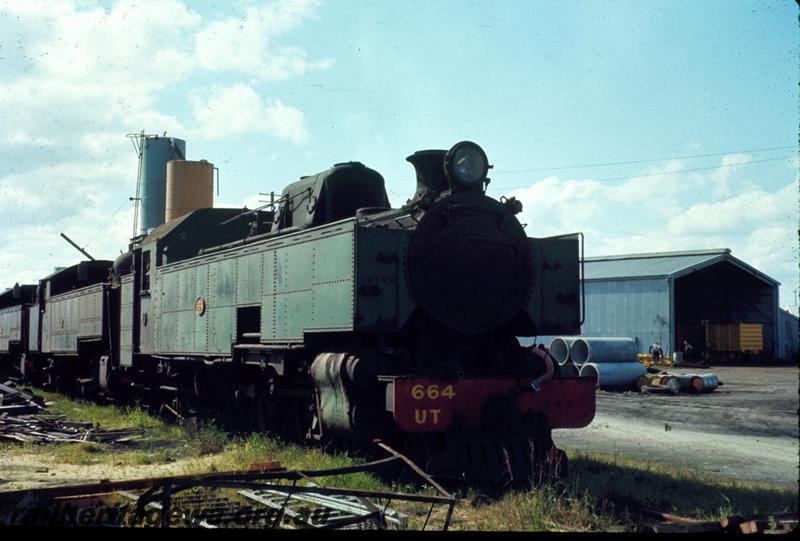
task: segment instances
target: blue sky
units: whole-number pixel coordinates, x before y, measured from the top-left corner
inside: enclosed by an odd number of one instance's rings
[[[62,230],[98,257],[114,258],[130,236],[136,168],[134,151],[124,134],[142,130],[185,138],[189,159],[208,159],[221,169],[221,206],[255,205],[260,191],[278,190],[299,176],[323,170],[338,161],[359,160],[385,174],[392,203],[401,205],[414,191],[413,169],[403,159],[417,149],[448,147],[465,138],[482,144],[494,166],[489,195],[515,195],[524,202],[523,220],[531,237],[583,230],[588,255],[723,247],[782,282],[781,306],[794,306],[798,280],[798,7],[793,1],[581,2],[551,1],[490,2],[302,0],[275,2],[194,2],[182,1],[72,2],[0,1],[0,252],[0,273],[8,284],[31,281],[75,260],[77,253],[57,236]],[[613,166],[576,166],[657,159],[671,159]]]

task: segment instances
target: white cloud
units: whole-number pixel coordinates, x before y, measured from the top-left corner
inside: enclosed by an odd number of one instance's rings
[[[674,236],[727,234],[742,233],[760,228],[772,223],[791,223],[792,215],[796,208],[796,203],[791,196],[795,186],[791,184],[775,192],[756,191],[740,194],[729,199],[711,203],[702,203],[694,205],[681,214],[673,217],[667,222],[667,232]]]
[[[160,88],[172,81],[182,78],[187,62],[191,64],[190,48],[185,43],[184,33],[201,23],[201,17],[177,0],[138,0],[135,4],[119,1],[109,9],[98,8],[65,10],[52,19],[52,25],[39,41],[28,48],[41,72],[64,82],[73,82],[83,86],[96,84],[107,85],[132,85],[137,88]]]
[[[730,184],[732,176],[735,172],[738,166],[744,165],[752,161],[753,157],[743,154],[729,154],[724,156],[721,161],[721,167],[714,171],[711,177],[715,184],[712,193],[714,197],[727,197],[731,195],[731,188]]]
[[[173,111],[162,111],[158,98],[160,92],[206,70],[235,69],[246,75],[262,78],[283,79],[330,66],[330,61],[308,61],[304,50],[296,46],[280,43],[281,36],[311,18],[319,2],[277,2],[258,8],[246,8],[244,17],[245,39],[235,29],[215,37],[210,36],[220,24],[225,28],[241,21],[233,18],[207,22],[178,0],[148,1],[134,3],[118,2],[108,9],[94,8],[81,9],[72,4],[58,3],[50,13],[36,1],[27,9],[17,4],[0,5],[0,50],[20,50],[13,58],[23,58],[25,67],[9,73],[0,89],[0,105],[3,123],[8,126],[26,126],[25,131],[0,136],[14,144],[40,144],[61,134],[81,137],[83,132],[105,131],[120,134],[143,129],[185,136],[196,128],[179,120]],[[259,123],[249,123],[255,129],[298,144],[308,139],[302,112],[271,96],[262,107]],[[208,40],[202,53],[193,42],[196,35],[199,44]],[[227,130],[218,130],[204,136],[223,135]],[[207,93],[211,90],[200,86],[195,90]],[[249,34],[261,44],[257,46],[248,38]]]
[[[294,41],[294,30],[315,17],[318,1],[300,2],[283,1],[241,9],[248,31],[243,35],[229,25],[236,18],[204,18],[183,0],[116,0],[105,7],[92,2],[26,0],[26,2],[0,2],[0,159],[0,287],[8,281],[29,281],[51,272],[53,266],[75,261],[80,256],[57,235],[62,230],[82,245],[95,237],[88,249],[96,257],[113,257],[126,245],[132,229],[132,206],[128,199],[135,192],[136,158],[126,132],[164,133],[181,138],[221,138],[253,132],[297,145],[310,139],[303,112],[275,96],[265,95],[246,85],[209,86],[208,74],[225,68],[249,79],[284,79],[329,66],[331,61],[311,59]],[[254,65],[245,60],[235,65],[213,56],[222,50],[244,56],[252,44],[258,43]],[[174,94],[206,96],[201,112],[185,106]]]
[[[30,135],[26,130],[17,130],[5,137],[2,142],[6,145],[15,146],[22,146],[26,145],[40,147],[50,147],[58,145],[55,139],[47,137],[38,137]]]
[[[706,174],[679,172],[689,166],[678,161],[659,168],[647,170],[646,175],[663,171],[666,175],[642,176],[622,182],[601,182],[592,179],[570,180],[549,177],[509,193],[523,202],[522,222],[527,224],[527,235],[540,237],[578,231],[585,233],[587,256],[728,247],[738,257],[781,282],[781,305],[793,303],[793,290],[798,288],[798,204],[798,188],[796,179],[773,191],[753,188],[756,184],[742,167],[720,167]],[[722,180],[735,195],[727,198],[715,197],[711,188]],[[750,158],[730,154],[720,161],[721,166],[746,164]]]
[[[309,135],[304,125],[304,115],[302,111],[284,104],[279,100],[270,100],[266,105],[256,91],[246,84],[238,84],[227,87],[216,87],[205,100],[195,99],[194,118],[197,125],[197,137],[207,139],[218,139],[253,132],[267,133],[279,139],[290,141],[297,144],[307,141]]]
[[[259,7],[247,7],[244,17],[232,17],[211,23],[196,36],[196,49],[198,60],[205,69],[212,71],[232,70],[253,75],[262,79],[282,80],[314,70],[325,69],[332,65],[332,59],[309,61],[304,50],[296,46],[275,46],[273,39],[297,27],[307,19],[313,17],[320,0],[283,0]]]

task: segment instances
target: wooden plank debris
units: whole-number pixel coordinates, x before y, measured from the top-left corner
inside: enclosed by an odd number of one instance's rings
[[[19,414],[25,411],[34,412],[44,409],[43,400],[30,393],[12,387],[13,383],[8,381],[4,384],[0,384],[0,413],[6,412],[7,413]]]
[[[67,421],[61,416],[47,415],[12,415],[0,412],[0,441],[6,441],[23,443],[27,442],[37,444],[90,442],[101,443],[121,444],[129,442],[133,437],[143,434],[143,430],[138,428],[112,429],[105,430],[93,428],[91,423],[79,423]]]

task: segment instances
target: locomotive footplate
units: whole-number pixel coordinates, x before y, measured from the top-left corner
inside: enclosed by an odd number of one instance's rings
[[[478,428],[483,425],[489,428],[510,422],[516,425],[524,424],[527,414],[541,414],[547,418],[550,428],[579,428],[587,426],[594,418],[596,405],[595,388],[596,381],[592,378],[570,377],[556,377],[543,384],[538,392],[531,387],[532,378],[484,377],[468,377],[451,381],[439,379],[408,376],[380,377],[386,384],[386,409],[391,412],[397,425],[406,432],[445,432],[451,425],[455,417],[460,417],[468,428]]]

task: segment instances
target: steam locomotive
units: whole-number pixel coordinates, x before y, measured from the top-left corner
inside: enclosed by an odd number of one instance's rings
[[[490,166],[483,150],[472,142],[460,142],[448,150],[419,151],[406,158],[416,170],[416,191],[403,207],[391,209],[381,174],[357,162],[342,163],[288,185],[271,208],[248,209],[200,208],[132,239],[129,250],[114,261],[85,261],[57,271],[33,285],[16,286],[0,295],[0,359],[26,379],[86,395],[100,393],[120,401],[133,400],[183,416],[208,408],[218,411],[232,429],[269,431],[297,441],[335,442],[339,447],[367,447],[376,437],[401,449],[435,477],[494,482],[529,480],[533,475],[565,472],[567,456],[553,445],[551,430],[587,426],[595,414],[594,380],[557,375],[536,391],[529,383],[543,371],[536,355],[518,343],[517,336],[579,334],[581,301],[579,283],[581,238],[577,235],[531,239],[516,217],[523,207],[515,198],[495,200],[485,194]]]

